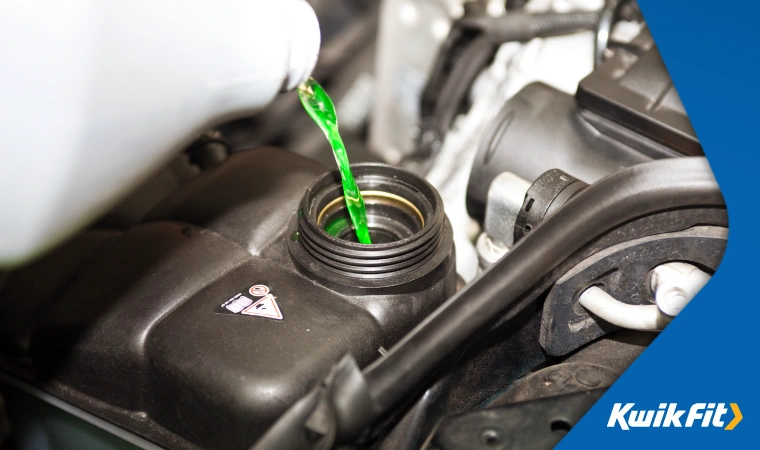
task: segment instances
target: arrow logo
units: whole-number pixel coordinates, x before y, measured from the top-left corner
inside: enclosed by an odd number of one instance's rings
[[[732,430],[743,420],[743,416],[739,408],[737,403],[730,403],[730,406],[735,416],[733,420],[723,429],[727,430]]]

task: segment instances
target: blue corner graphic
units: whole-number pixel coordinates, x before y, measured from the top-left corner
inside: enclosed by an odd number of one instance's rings
[[[611,388],[560,444],[559,448],[758,448],[754,435],[760,421],[758,409],[758,371],[754,348],[760,341],[760,298],[753,284],[758,278],[758,181],[760,177],[760,146],[756,140],[760,128],[760,67],[758,46],[760,42],[760,2],[747,1],[723,2],[700,0],[639,0],[639,4],[703,147],[726,200],[729,214],[729,238],[724,260],[712,280]],[[678,404],[673,411],[685,411],[678,417],[681,426],[637,427],[623,430],[618,420],[610,420],[617,403],[621,409],[632,403],[628,411],[643,411],[664,409],[663,420],[671,404]],[[713,416],[719,404],[726,410],[716,422]],[[696,408],[691,427],[685,426],[692,408]],[[712,417],[705,421],[707,411]]]

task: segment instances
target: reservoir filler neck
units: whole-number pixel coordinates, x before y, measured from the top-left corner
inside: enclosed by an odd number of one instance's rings
[[[342,197],[339,171],[335,170],[319,176],[307,190],[301,201],[296,219],[297,239],[291,239],[291,253],[302,266],[326,270],[345,278],[364,279],[383,279],[402,276],[413,272],[426,264],[438,251],[444,232],[445,217],[440,196],[432,186],[421,178],[409,172],[381,164],[364,163],[352,166],[358,187],[364,192],[367,210],[368,231],[374,244],[364,245],[357,242]]]

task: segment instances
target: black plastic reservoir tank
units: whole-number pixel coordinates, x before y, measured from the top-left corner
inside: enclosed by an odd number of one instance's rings
[[[159,445],[174,448],[247,449],[281,413],[311,389],[346,352],[364,366],[372,362],[456,291],[456,275],[452,231],[438,193],[427,182],[409,172],[377,164],[360,164],[352,167],[367,208],[372,245],[357,244],[348,218],[337,173],[287,151],[266,148],[238,153],[216,168],[204,172],[162,201],[140,224],[124,231],[90,229],[44,259],[21,271],[9,274],[0,290],[0,368],[12,376]],[[49,280],[53,288],[28,290],[35,280]]]

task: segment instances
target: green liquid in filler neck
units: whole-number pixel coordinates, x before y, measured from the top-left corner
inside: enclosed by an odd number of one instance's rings
[[[298,93],[302,104],[311,117],[321,128],[331,145],[341,175],[345,201],[359,241],[363,244],[371,244],[367,223],[366,210],[364,202],[351,171],[345,147],[338,130],[337,114],[331,100],[320,85],[311,77],[310,79],[298,87]]]

